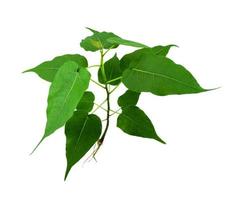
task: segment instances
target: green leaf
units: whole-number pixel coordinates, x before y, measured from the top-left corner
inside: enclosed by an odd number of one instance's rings
[[[86,50],[87,51],[97,51],[103,49],[117,48],[119,45],[123,45],[141,48],[149,47],[145,45],[134,41],[124,39],[118,36],[111,32],[99,32],[93,29],[89,28],[86,29],[90,30],[93,34],[93,35],[87,37],[81,41],[80,46]]]
[[[146,48],[140,49],[128,54],[124,55],[120,61],[120,67],[122,71],[123,71],[128,68],[129,68],[131,62],[133,62],[138,60],[142,57],[141,56],[148,54],[153,54],[157,55],[166,56],[168,53],[171,47],[175,46],[177,45],[169,45],[165,46],[156,46],[152,48]]]
[[[86,51],[90,51],[94,52],[99,50],[113,48],[115,48],[119,45],[114,45],[106,40],[109,38],[117,36],[113,33],[109,32],[98,32],[92,29],[89,29],[93,31],[93,35],[87,37],[81,41],[80,46],[86,50]]]
[[[130,90],[127,90],[125,93],[118,98],[118,105],[121,107],[131,106],[135,106],[137,103],[139,99],[140,93],[135,92]]]
[[[38,147],[38,146],[46,137],[50,135],[56,130],[65,124],[68,119],[72,116],[75,109],[83,95],[85,91],[88,87],[90,78],[90,75],[86,68],[81,67],[76,63],[72,61],[67,61],[69,62],[64,63],[57,73],[50,87],[49,92],[48,98],[47,115],[47,121],[44,135],[40,142],[34,150]]]
[[[122,45],[136,47],[141,48],[145,48],[149,46],[144,45],[144,44],[129,40],[127,40],[117,36],[118,37],[112,37],[106,40],[109,42],[114,45]]]
[[[44,62],[39,65],[36,67],[27,70],[24,72],[34,72],[38,74],[44,80],[52,82],[53,81],[56,74],[59,69],[65,62],[69,61],[73,61],[77,63],[78,63],[79,67],[88,67],[88,63],[85,57],[78,54],[73,54],[75,55],[70,54],[66,54],[66,55],[59,56],[49,61]]]
[[[101,134],[102,127],[100,118],[94,114],[88,115],[87,112],[81,111],[75,111],[71,119],[69,119],[65,126],[66,144],[67,169],[66,170],[65,177],[65,181],[67,177],[69,172],[75,163],[77,163],[89,150],[96,142],[99,138]]]
[[[152,50],[155,55],[167,56],[168,53],[172,46],[173,47],[179,47],[176,45],[168,45],[166,46],[158,46],[152,47]]]
[[[151,121],[147,116],[142,110],[135,106],[127,106],[129,107],[125,107],[122,109],[122,113],[118,116],[117,123],[117,128],[118,126],[121,130],[130,135],[142,137],[147,138],[151,138],[156,140],[160,142],[165,144],[165,142],[157,135],[153,125]]]
[[[91,111],[94,105],[94,103],[95,97],[93,93],[89,91],[88,91],[84,93],[83,96],[79,102],[77,106],[77,110],[89,112]]]
[[[100,83],[104,84],[107,82],[111,85],[118,85],[121,81],[121,77],[122,73],[120,67],[120,61],[117,56],[116,53],[111,59],[106,62],[105,62],[104,66],[106,77],[106,82],[104,80],[101,69],[99,67],[98,75],[98,79]]]
[[[123,76],[122,81],[127,88],[133,91],[140,92],[150,92],[156,95],[160,95],[161,96],[166,95],[179,94],[183,94],[198,93],[207,91],[201,87],[189,71],[188,71],[182,66],[175,63],[171,60],[165,57],[156,55],[150,52],[149,54],[144,54],[140,59],[130,63],[130,67],[123,72]]]

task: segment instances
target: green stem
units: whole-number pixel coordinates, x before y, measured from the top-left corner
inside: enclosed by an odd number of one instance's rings
[[[92,82],[99,86],[103,88],[106,88],[94,80],[92,78],[91,80]]]
[[[121,76],[116,78],[115,78],[106,82],[108,84],[117,80],[121,79],[123,77]]]
[[[104,81],[105,83],[107,79],[106,77],[104,65],[104,55],[103,50],[100,50],[101,58],[100,62],[100,66],[102,74]]]

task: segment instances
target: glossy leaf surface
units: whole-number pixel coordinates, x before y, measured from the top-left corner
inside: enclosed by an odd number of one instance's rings
[[[59,69],[64,63],[68,61],[72,61],[76,62],[79,66],[80,67],[87,67],[88,65],[88,63],[85,57],[78,54],[68,54],[60,56],[59,56],[49,61],[44,62],[39,65],[38,66],[31,69],[24,71],[27,72],[34,72],[40,76],[44,80],[52,82],[56,74]]]
[[[125,93],[118,98],[118,105],[121,107],[131,106],[135,106],[137,103],[139,99],[140,93],[129,90],[128,89]]]
[[[150,54],[145,54],[135,61],[130,63],[130,67],[123,72],[123,76],[122,81],[127,88],[133,91],[140,92],[150,92],[157,95],[164,96],[162,95],[183,94],[198,93],[207,91],[201,87],[191,73],[185,69],[182,65],[178,65],[171,60],[165,57],[156,55],[152,53],[148,53]]]
[[[81,111],[76,111],[73,115],[68,121],[65,126],[66,144],[67,170],[66,168],[65,179],[66,179],[69,172],[75,163],[77,163],[89,150],[96,142],[99,138],[101,134],[102,127],[100,118],[94,114],[88,115],[87,112]]]
[[[162,143],[166,143],[157,135],[153,125],[151,121],[147,116],[142,110],[135,106],[127,106],[129,107],[125,107],[122,109],[122,113],[118,116],[117,123],[117,125],[121,130],[130,135],[142,137],[147,138],[151,138],[156,140]]]
[[[153,54],[162,56],[166,56],[168,53],[171,47],[176,46],[174,45],[169,45],[165,46],[156,46],[152,48],[146,48],[140,49],[128,54],[124,55],[120,61],[120,67],[122,71],[123,71],[128,68],[129,68],[131,62],[133,62],[137,61],[144,55]]]
[[[116,85],[120,83],[121,81],[121,79],[117,79],[121,77],[122,73],[120,67],[120,61],[117,56],[118,55],[114,55],[111,59],[106,62],[105,62],[104,66],[106,77],[106,82],[104,80],[101,69],[98,70],[98,78],[100,83],[104,84],[107,82],[109,82],[110,85]],[[118,80],[115,80],[116,79]]]
[[[91,111],[94,105],[94,103],[95,97],[93,93],[89,91],[86,91],[83,95],[83,96],[79,102],[77,106],[77,110],[89,112]]]
[[[49,91],[48,99],[47,114],[47,121],[44,135],[40,142],[34,150],[35,150],[42,141],[56,130],[65,124],[68,119],[72,116],[75,109],[83,95],[85,91],[88,87],[90,78],[90,75],[86,68],[79,68],[78,64],[74,62],[71,61],[64,63],[57,73],[54,80],[51,85]]]

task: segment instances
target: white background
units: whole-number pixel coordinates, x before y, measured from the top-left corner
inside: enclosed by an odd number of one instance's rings
[[[53,1],[47,0],[0,0],[0,93],[0,199],[5,200],[75,199],[84,200],[96,199],[101,200],[129,199],[156,200],[174,199],[172,200],[213,199],[226,200],[226,130],[225,126],[226,112],[226,63],[225,54],[226,36],[225,23],[226,16],[224,0],[191,0],[187,1],[177,0],[146,0],[132,1],[76,0]],[[63,129],[59,129],[56,133],[47,139],[32,156],[28,155],[42,136],[46,120],[45,111],[49,83],[42,80],[34,74],[21,74],[24,70],[56,56],[68,53],[82,53],[91,59],[90,64],[98,64],[98,53],[84,52],[79,46],[79,41],[90,33],[84,27],[88,26],[98,30],[111,31],[125,38],[145,43],[151,46],[159,44],[176,44],[181,48],[172,48],[169,57],[182,64],[195,76],[204,88],[214,88],[220,86],[220,89],[202,94],[160,97],[149,94],[142,95],[138,105],[149,115],[159,135],[166,141],[168,145],[163,145],[153,140],[144,139],[130,136],[123,133],[115,126],[115,119],[112,118],[111,126],[105,141],[97,157],[98,162],[81,162],[73,168],[67,181],[62,181],[66,165],[65,152],[65,141]],[[135,49],[127,47],[120,47],[118,55],[120,56]],[[96,94],[98,102],[105,96],[99,90]],[[125,90],[121,87],[113,100]]]

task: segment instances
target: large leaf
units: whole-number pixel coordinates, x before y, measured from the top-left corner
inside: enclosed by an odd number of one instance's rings
[[[189,71],[188,71],[182,66],[175,63],[171,60],[165,57],[156,55],[150,52],[149,54],[144,54],[140,59],[130,63],[130,67],[123,72],[123,76],[122,81],[127,88],[133,91],[140,92],[150,92],[154,94],[162,96],[165,95],[180,94],[184,94],[197,93],[207,91],[201,87]]]
[[[151,121],[147,116],[142,110],[135,106],[127,106],[129,107],[125,107],[122,109],[122,113],[118,116],[117,123],[117,125],[121,130],[130,135],[142,137],[147,138],[151,138],[156,140],[160,142],[165,144],[165,142],[157,135],[153,125]]]
[[[171,47],[176,46],[174,45],[169,45],[165,46],[156,46],[152,48],[146,48],[140,49],[128,54],[124,55],[120,61],[120,67],[122,71],[123,71],[128,68],[129,68],[131,62],[133,62],[138,60],[142,57],[141,56],[148,54],[153,54],[157,55],[166,56],[168,53]]]
[[[101,121],[98,116],[92,114],[88,116],[87,112],[81,111],[76,111],[70,120],[66,123],[65,127],[66,141],[66,151],[67,163],[67,167],[65,175],[65,180],[70,170],[73,166],[76,163],[84,156],[100,137],[102,128],[101,123]]]
[[[139,99],[140,93],[129,90],[128,89],[125,93],[118,98],[118,105],[121,107],[131,106],[135,106],[137,103]]]
[[[89,112],[91,111],[94,105],[94,103],[95,97],[93,93],[89,91],[88,91],[84,93],[82,98],[79,102],[77,106],[77,110]]]
[[[69,62],[64,63],[57,73],[54,80],[51,85],[49,91],[48,99],[47,116],[47,121],[44,135],[40,142],[37,146],[43,141],[43,139],[52,134],[56,130],[65,124],[68,119],[72,116],[75,109],[83,95],[85,91],[88,87],[90,78],[90,75],[86,68],[81,67],[76,63],[72,61],[67,61]]]
[[[77,63],[78,63],[79,67],[87,67],[88,65],[88,63],[85,57],[78,54],[73,54],[75,55],[70,54],[66,54],[66,55],[59,56],[49,61],[44,62],[39,65],[36,67],[27,70],[24,72],[34,72],[38,74],[42,79],[52,82],[56,74],[59,69],[65,62],[69,61],[73,61]]]
[[[98,79],[100,83],[105,84],[107,82],[109,82],[110,85],[116,85],[120,83],[121,81],[121,80],[117,78],[120,78],[122,74],[120,67],[120,61],[117,56],[116,53],[111,59],[104,63],[104,69],[106,77],[106,81],[104,80],[101,69],[99,69],[98,74]],[[114,81],[111,81],[115,79],[118,79]]]

